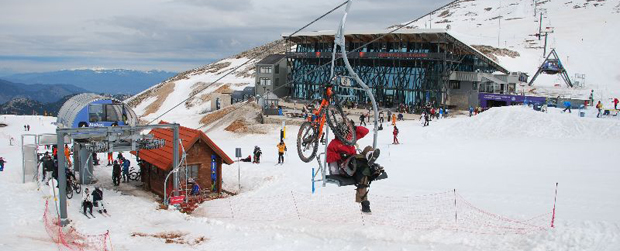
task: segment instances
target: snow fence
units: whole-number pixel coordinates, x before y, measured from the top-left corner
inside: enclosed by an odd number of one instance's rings
[[[383,226],[405,230],[433,230],[440,229],[453,231],[495,235],[526,234],[550,229],[550,224],[552,216],[551,212],[528,219],[522,220],[513,219],[488,212],[477,207],[466,200],[454,190],[445,192],[411,197],[401,197],[385,196],[373,194],[371,200],[372,215],[360,213],[359,203],[352,203],[353,193],[320,196],[303,194],[291,193],[268,197],[232,197],[228,199],[212,200],[203,204],[199,210],[206,217],[217,219],[223,219],[264,222],[285,222],[297,220],[309,220],[321,223],[345,225]]]
[[[109,231],[103,234],[95,235],[88,235],[79,233],[74,227],[70,226],[64,229],[60,225],[59,216],[53,217],[49,214],[49,200],[46,200],[45,209],[43,216],[44,223],[47,233],[58,246],[59,250],[84,251],[88,250],[99,251],[110,251],[112,246],[109,235]]]

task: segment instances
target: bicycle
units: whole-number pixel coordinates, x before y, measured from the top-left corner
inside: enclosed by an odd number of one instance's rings
[[[66,194],[66,195],[68,199],[72,199],[74,190],[77,194],[79,194],[81,193],[81,184],[77,183],[75,180],[71,179],[69,179],[68,181],[67,179]]]
[[[131,167],[129,171],[129,180],[136,181],[140,180],[141,178],[141,171],[139,168],[138,171],[137,170],[136,172],[134,167]]]
[[[334,99],[334,94],[332,90],[332,84],[325,85],[322,101],[314,100],[306,107],[312,113],[306,117],[307,121],[303,123],[300,127],[297,138],[297,148],[299,157],[302,161],[307,163],[311,161],[315,158],[318,148],[319,143],[323,135],[324,124],[326,120],[336,137],[346,145],[352,145],[356,143],[355,127],[352,121],[348,119],[341,107],[339,102]]]

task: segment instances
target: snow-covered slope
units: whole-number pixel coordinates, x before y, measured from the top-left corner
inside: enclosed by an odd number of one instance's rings
[[[614,0],[459,0],[447,5],[417,20],[407,27],[414,28],[449,28],[450,33],[468,44],[477,45],[486,45],[518,52],[518,57],[497,55],[500,64],[512,71],[528,72],[532,77],[543,60],[544,37],[540,40],[534,36],[539,30],[539,13],[543,12],[542,29],[552,28],[554,32],[549,34],[547,52],[555,48],[573,81],[584,81],[573,77],[577,74],[585,74],[585,89],[595,89],[596,99],[604,99],[620,95],[620,54],[617,47],[620,42],[620,36],[616,31],[620,23],[620,1]],[[557,84],[564,87],[564,83],[559,76],[543,75],[536,80],[535,86],[558,88],[553,86]],[[551,90],[547,92],[570,94],[572,93],[555,90]],[[577,94],[585,95],[586,91],[576,91]]]
[[[164,113],[179,103],[184,102],[172,112],[165,115],[160,119],[171,121],[176,121],[190,117],[192,122],[184,126],[196,128],[201,126],[200,120],[211,110],[210,103],[213,93],[224,93],[245,88],[254,84],[254,64],[270,54],[284,53],[286,49],[285,44],[281,39],[274,42],[243,52],[239,54],[199,68],[184,72],[166,81],[152,87],[127,100],[141,119],[149,121]],[[210,84],[246,62],[249,58],[255,58],[215,84]],[[186,101],[191,95],[195,96]]]
[[[235,147],[241,147],[244,155],[249,155],[254,145],[260,146],[264,153],[261,164],[241,163],[224,167],[222,177],[226,189],[240,195],[204,203],[191,216],[172,210],[158,210],[157,198],[142,190],[139,182],[122,183],[118,188],[111,184],[111,167],[103,165],[95,167],[94,172],[105,191],[105,201],[111,216],[88,219],[80,214],[79,196],[69,200],[68,210],[73,226],[83,233],[99,234],[109,229],[114,250],[435,250],[617,250],[620,245],[620,173],[616,161],[618,134],[604,129],[620,125],[618,117],[595,119],[592,108],[584,119],[552,107],[547,114],[523,107],[491,108],[478,116],[433,120],[429,127],[422,127],[419,120],[398,121],[400,145],[392,145],[392,126],[387,122],[379,133],[380,162],[391,176],[386,180],[373,182],[369,195],[373,215],[360,215],[358,204],[354,202],[354,187],[323,186],[318,183],[316,193],[311,195],[311,168],[316,167],[316,161],[308,164],[300,162],[294,150],[295,137],[284,139],[289,148],[284,165],[276,165],[279,128],[274,128],[267,134],[242,135],[216,128],[207,134],[230,156],[234,156]],[[53,133],[54,127],[49,123],[55,119],[30,116],[0,116],[0,122],[8,126],[0,128],[0,155],[9,161],[0,177],[0,225],[0,239],[0,250],[58,250],[45,231],[41,217],[47,186],[38,191],[35,182],[21,183],[21,154],[18,146],[9,146],[8,134],[19,140],[24,124],[31,124],[33,133]],[[555,182],[559,182],[555,228],[550,228]],[[181,234],[180,244],[148,236]],[[359,146],[372,144],[372,136],[359,140]],[[458,214],[458,230],[451,228],[455,210]],[[238,187],[237,166],[241,167],[241,191]],[[522,225],[523,220],[543,228]],[[201,237],[206,240],[197,244],[190,244]],[[295,133],[298,128],[292,125],[288,130]],[[471,136],[485,133],[486,137]]]

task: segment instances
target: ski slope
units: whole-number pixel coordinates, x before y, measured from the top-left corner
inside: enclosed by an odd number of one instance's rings
[[[419,19],[408,26],[410,28],[425,29],[423,28],[448,29],[449,33],[468,44],[475,45],[485,45],[517,51],[520,56],[516,57],[497,55],[499,63],[511,71],[519,71],[528,73],[531,79],[544,59],[543,55],[544,37],[540,40],[534,36],[539,30],[540,13],[543,12],[542,31],[554,31],[548,35],[547,54],[554,47],[573,81],[585,82],[585,86],[576,90],[568,90],[559,75],[549,75],[541,74],[534,84],[538,88],[537,93],[548,93],[552,95],[563,95],[572,97],[587,98],[590,90],[594,88],[597,101],[620,96],[620,74],[617,69],[620,65],[620,59],[617,52],[617,46],[620,42],[620,36],[615,31],[620,23],[620,1],[614,0],[540,0],[534,1],[512,0],[460,0],[452,3]],[[575,78],[575,74],[585,74],[585,80]]]
[[[317,186],[316,194],[311,194],[311,168],[316,166],[316,161],[305,165],[296,156],[293,137],[285,139],[289,149],[285,165],[276,165],[278,131],[265,135],[241,135],[213,128],[208,134],[231,157],[236,147],[241,147],[244,155],[249,155],[254,145],[260,146],[264,152],[262,164],[241,163],[241,191],[237,190],[237,164],[223,167],[224,188],[240,195],[205,203],[190,216],[171,210],[158,210],[158,200],[149,193],[141,190],[136,182],[122,184],[116,188],[111,185],[111,167],[97,166],[94,173],[105,190],[104,196],[110,216],[87,219],[79,213],[79,195],[69,201],[69,215],[75,227],[82,232],[97,234],[109,230],[114,250],[445,250],[617,250],[620,245],[620,185],[620,172],[614,157],[620,135],[616,132],[620,122],[617,116],[596,120],[594,110],[588,110],[587,118],[579,118],[576,112],[569,114],[553,108],[547,114],[520,107],[506,107],[493,109],[473,117],[463,116],[435,121],[423,128],[418,120],[399,122],[401,145],[392,145],[392,127],[388,125],[380,132],[379,143],[382,153],[378,162],[384,165],[390,178],[373,183],[369,195],[373,215],[361,216],[355,203],[353,187]],[[36,183],[21,184],[20,150],[3,139],[0,143],[0,155],[8,161],[5,171],[0,173],[0,211],[0,228],[12,231],[0,231],[0,250],[56,250],[44,229],[41,217],[47,190],[37,191]],[[483,220],[498,220],[493,215],[516,221],[523,221],[542,215],[535,223],[546,226],[539,230],[513,234],[501,228],[491,228],[479,225],[481,232],[454,231],[444,226],[438,217],[445,209],[440,202],[421,198],[443,198],[439,194],[454,190],[463,198],[459,203],[467,202],[489,214]],[[53,132],[52,118],[2,115],[0,122],[9,125],[0,129],[3,134],[18,138],[23,132],[23,123],[30,123],[34,133]],[[136,236],[136,234],[178,233],[183,244],[166,243],[162,238]],[[555,228],[548,228],[556,181],[559,182]],[[371,144],[371,136],[359,141],[360,146]],[[297,127],[287,127],[287,135],[295,135]],[[232,209],[238,218],[225,217]],[[295,199],[297,208],[290,206],[291,197]],[[207,239],[197,244],[191,244],[202,237]],[[281,215],[294,211],[292,218]],[[392,216],[399,216],[393,221],[386,221]],[[460,227],[468,227],[464,221]]]

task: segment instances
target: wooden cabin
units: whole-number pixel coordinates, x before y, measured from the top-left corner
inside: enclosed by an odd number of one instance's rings
[[[182,150],[185,149],[187,156],[187,177],[193,179],[200,187],[203,192],[218,193],[222,193],[222,163],[229,165],[235,162],[221,150],[204,132],[180,126],[179,130],[179,138],[182,142],[183,148],[179,147],[179,162],[182,158]],[[155,129],[150,132],[155,138],[163,139],[167,142],[163,148],[151,150],[141,150],[137,153],[132,151],[132,154],[136,155],[144,162],[141,166],[142,174],[142,181],[145,188],[161,196],[164,194],[164,182],[167,176],[172,169],[173,155],[173,129]],[[172,180],[173,174],[168,179],[166,192],[169,193],[173,190]],[[185,173],[183,169],[179,173],[179,179],[183,185],[185,182]],[[185,163],[181,166],[185,168]],[[211,179],[215,176],[215,180]]]

